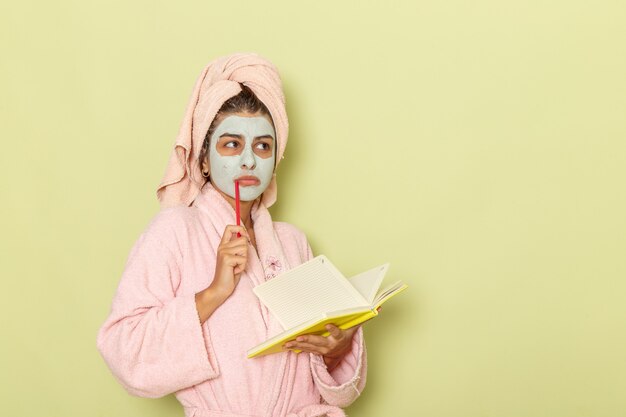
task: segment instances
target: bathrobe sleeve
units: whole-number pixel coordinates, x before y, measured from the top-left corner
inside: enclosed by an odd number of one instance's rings
[[[322,356],[315,354],[310,354],[311,371],[315,384],[326,403],[340,407],[346,407],[356,400],[366,385],[367,361],[366,349],[363,334],[363,329],[359,327],[353,338],[351,350],[331,372],[329,372]],[[307,254],[307,260],[312,259],[313,255],[309,244],[306,242]]]
[[[100,329],[97,339],[97,347],[113,374],[129,393],[136,396],[157,398],[194,385],[219,375],[218,369],[210,343],[205,338],[196,307],[194,293],[176,294],[181,279],[180,252],[171,249],[174,245],[167,245],[174,235],[170,216],[158,215],[138,240],[132,249],[112,304],[110,315]]]
[[[337,367],[330,372],[328,370],[322,356],[315,354],[311,354],[311,369],[314,381],[323,398],[328,404],[340,407],[346,407],[356,400],[364,388],[366,383],[367,362],[365,345],[363,335],[363,329],[359,328],[355,334],[353,339],[351,352],[346,355]]]

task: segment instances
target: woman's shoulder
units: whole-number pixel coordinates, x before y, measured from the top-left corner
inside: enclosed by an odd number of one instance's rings
[[[306,250],[308,246],[308,240],[305,233],[300,229],[294,225],[286,222],[281,222],[273,221],[274,228],[281,241],[285,243],[295,241],[302,250]]]
[[[305,239],[306,237],[305,233],[300,229],[294,225],[290,223],[279,221],[275,221],[273,222],[276,232],[282,235],[292,235],[300,238],[304,237]]]
[[[198,224],[198,214],[196,208],[181,205],[162,209],[151,219],[144,233],[158,236],[163,239],[171,238],[181,233],[194,229]]]
[[[176,206],[161,209],[151,220],[149,226],[154,227],[162,227],[170,225],[179,225],[182,223],[187,223],[191,221],[195,221],[197,218],[197,211],[194,207],[190,207],[182,205]]]
[[[283,222],[274,222],[274,228],[280,240],[285,248],[292,248],[296,250],[300,257],[302,263],[312,257],[311,249],[305,233],[297,227],[289,223]]]

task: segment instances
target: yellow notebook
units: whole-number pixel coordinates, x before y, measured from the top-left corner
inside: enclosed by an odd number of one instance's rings
[[[283,351],[283,344],[303,334],[316,334],[326,336],[330,333],[324,327],[328,322],[345,329],[358,325],[378,315],[377,309],[389,299],[408,287],[401,280],[380,290],[381,283],[390,264],[382,265],[347,279],[335,267],[323,254],[254,288],[255,294],[279,322],[285,331],[276,335],[252,348],[248,352],[248,358]]]

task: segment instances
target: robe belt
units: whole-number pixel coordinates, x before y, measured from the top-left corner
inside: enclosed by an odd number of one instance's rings
[[[341,408],[335,406],[319,404],[312,404],[305,407],[295,413],[289,413],[284,417],[347,417]],[[188,417],[262,417],[260,416],[236,414],[229,412],[213,410],[203,409],[195,407],[185,407],[185,416]]]

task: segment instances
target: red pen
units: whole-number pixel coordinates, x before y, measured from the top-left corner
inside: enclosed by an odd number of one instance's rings
[[[240,218],[240,200],[239,185],[239,181],[235,179],[235,198],[236,218],[237,226],[240,226],[241,223]],[[238,231],[237,236],[237,237],[241,237],[241,235]]]

